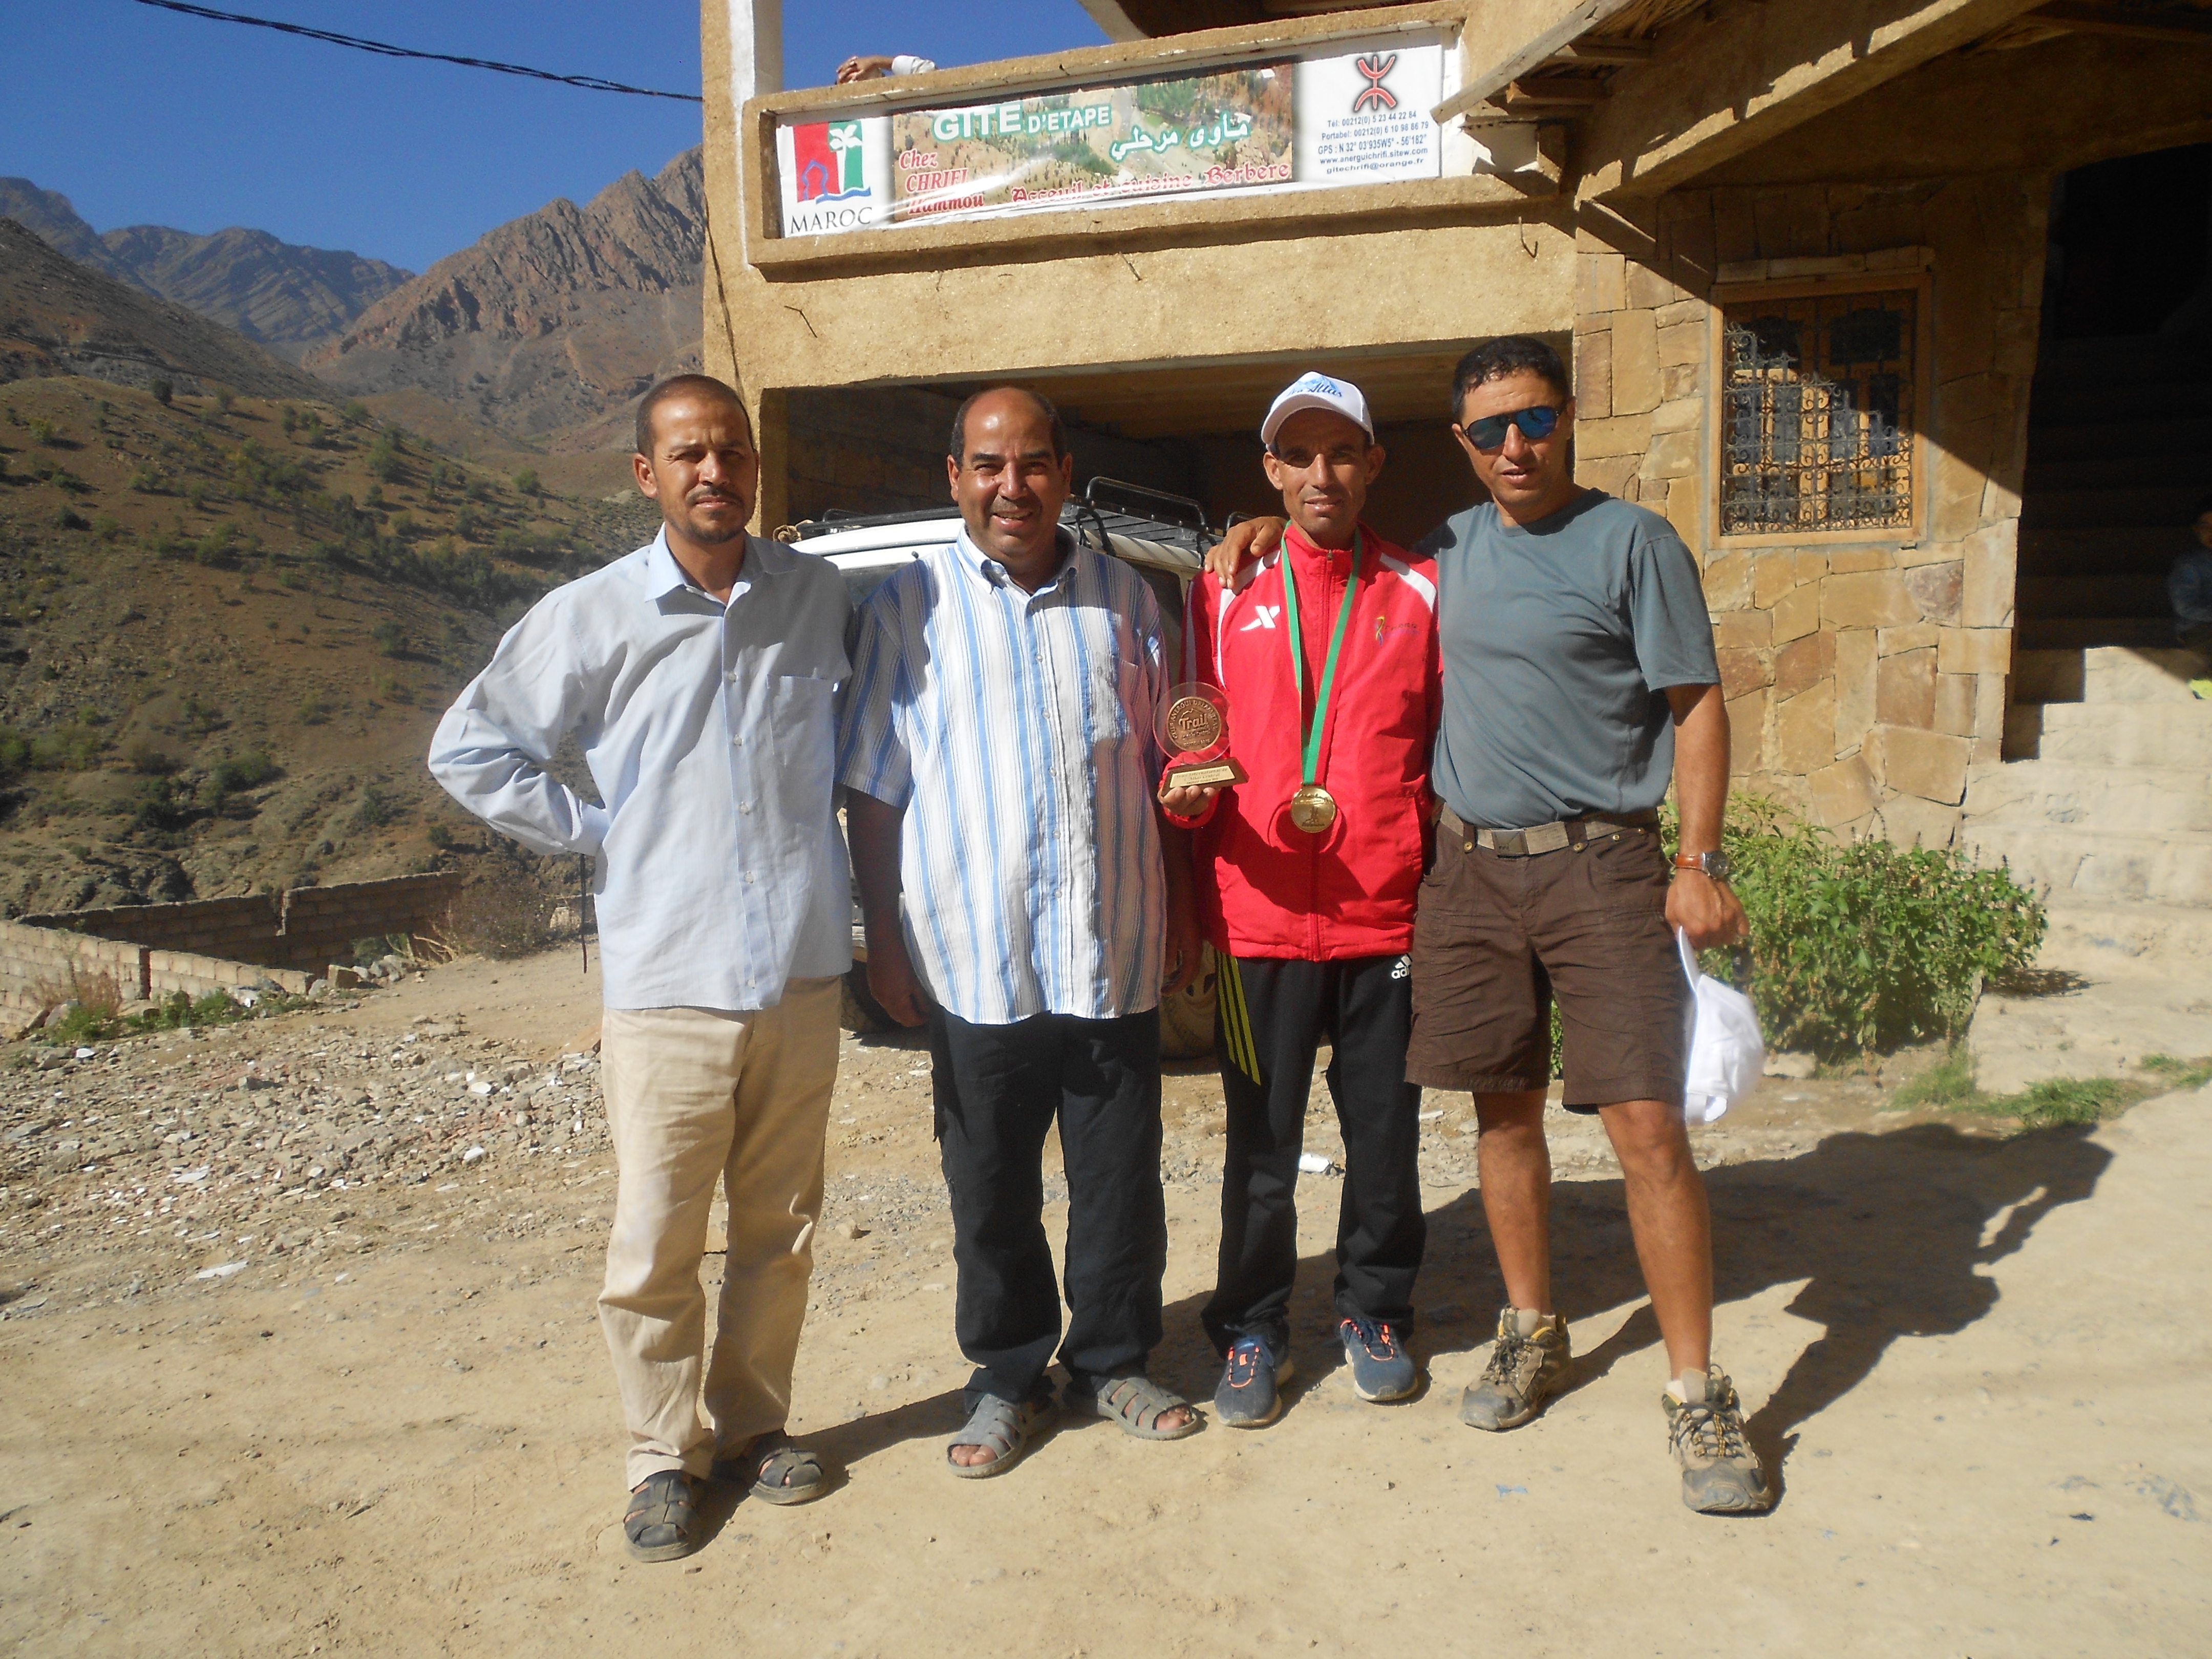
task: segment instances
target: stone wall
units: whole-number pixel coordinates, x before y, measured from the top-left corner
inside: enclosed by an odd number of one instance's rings
[[[191,980],[204,990],[217,985],[249,984],[265,969],[283,969],[310,975],[350,957],[353,940],[370,936],[433,934],[439,932],[461,882],[459,874],[441,872],[227,899],[55,913],[24,917],[21,925],[33,932],[114,941],[152,953],[147,972],[178,978],[168,988],[189,988],[183,981]],[[246,965],[245,978],[226,978],[196,965],[211,961],[226,969]]]
[[[120,1002],[161,998],[179,991],[195,998],[217,989],[228,990],[270,980],[295,994],[303,994],[315,974],[160,949],[16,921],[0,922],[0,1007],[34,1014],[68,999],[87,980],[105,979],[112,984]]]
[[[1735,785],[1790,800],[1838,834],[1949,844],[1971,762],[2000,758],[2011,655],[2016,544],[2029,384],[2035,365],[2048,192],[2040,178],[2012,174],[1905,186],[1822,185],[1687,191],[1662,198],[1646,225],[1594,216],[1579,234],[1575,348],[1578,477],[1664,514],[1702,559],[1733,729]],[[1923,510],[1919,531],[1745,544],[1715,533],[1710,399],[1717,286],[1895,273],[1906,281],[1930,273],[1932,315],[1920,410]]]

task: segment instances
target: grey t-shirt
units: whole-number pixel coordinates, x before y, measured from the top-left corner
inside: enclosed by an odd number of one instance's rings
[[[1437,794],[1469,824],[1521,829],[1593,812],[1632,812],[1657,806],[1671,782],[1674,739],[1666,687],[1719,682],[1712,632],[1695,560],[1666,520],[1655,513],[1591,489],[1567,507],[1527,527],[1508,524],[1488,502],[1454,516],[1418,547],[1436,559],[1444,702],[1431,775]]]

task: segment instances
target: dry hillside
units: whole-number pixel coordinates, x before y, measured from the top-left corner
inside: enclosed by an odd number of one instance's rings
[[[10,913],[227,894],[303,881],[362,878],[483,860],[491,840],[436,793],[421,763],[439,710],[488,653],[503,622],[547,586],[638,544],[657,520],[642,500],[569,496],[452,456],[357,405],[181,395],[166,407],[148,392],[84,379],[38,378],[0,386],[0,908]]]
[[[0,218],[0,382],[40,375],[83,374],[141,386],[165,378],[180,389],[196,391],[218,384],[258,396],[312,398],[329,396],[313,379],[238,334],[181,306],[152,296],[60,253],[12,219]]]

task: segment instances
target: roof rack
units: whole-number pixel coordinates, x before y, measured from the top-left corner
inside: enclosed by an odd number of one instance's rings
[[[1088,481],[1080,498],[1066,503],[1061,516],[1063,525],[1090,526],[1103,538],[1110,535],[1141,538],[1186,549],[1200,557],[1218,537],[1208,521],[1203,505],[1194,499],[1109,477],[1097,477]],[[950,502],[942,507],[861,514],[836,507],[779,532],[779,538],[793,541],[871,527],[941,520],[956,515]],[[1145,510],[1152,502],[1166,511]]]

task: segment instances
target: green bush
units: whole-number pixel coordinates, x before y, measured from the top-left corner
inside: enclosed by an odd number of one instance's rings
[[[167,379],[155,378],[149,382],[149,390],[158,403],[165,406],[171,404],[173,395],[173,386]]]
[[[1957,1035],[1965,1029],[1984,981],[2027,968],[2040,945],[2047,923],[2043,906],[2005,870],[1979,867],[1960,853],[1873,841],[1839,845],[1769,800],[1734,799],[1726,843],[1749,927],[1752,995],[1770,1048],[1808,1050],[1831,1057]],[[1708,953],[1707,970],[1732,981],[1740,977],[1726,952]]]

